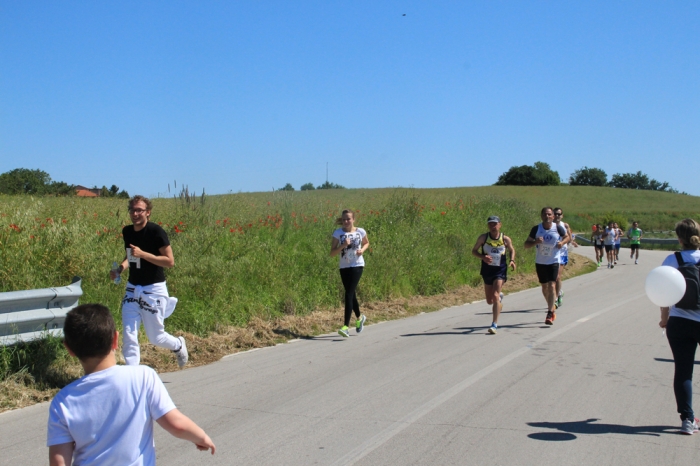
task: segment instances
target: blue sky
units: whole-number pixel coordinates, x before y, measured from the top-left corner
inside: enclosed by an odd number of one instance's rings
[[[565,179],[582,166],[602,168],[609,174],[640,171],[683,191],[699,196],[700,137],[700,2],[415,1],[112,1],[0,1],[0,173],[19,167],[46,170],[54,180],[91,186],[117,185],[133,194],[158,195],[176,182],[211,194],[278,189],[288,182],[298,189],[302,183],[323,184],[328,162],[329,180],[351,188],[404,186],[437,187],[490,185],[511,166],[546,161]]]

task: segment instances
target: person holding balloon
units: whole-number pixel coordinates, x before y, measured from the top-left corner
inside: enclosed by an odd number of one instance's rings
[[[675,230],[682,250],[668,256],[661,266],[653,270],[647,278],[646,286],[647,294],[653,302],[661,307],[661,319],[658,326],[666,329],[667,336],[674,358],[675,370],[673,383],[678,412],[682,422],[681,433],[690,435],[700,430],[700,421],[695,417],[692,407],[692,380],[696,349],[700,341],[700,293],[697,264],[700,264],[700,226],[694,219],[684,219],[676,225]]]

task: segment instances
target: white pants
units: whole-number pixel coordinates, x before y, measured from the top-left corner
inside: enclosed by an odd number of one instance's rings
[[[149,341],[154,345],[175,351],[180,349],[180,340],[164,331],[164,319],[171,315],[177,302],[177,298],[169,298],[165,282],[144,286],[137,286],[127,283],[126,293],[122,301],[123,343],[122,351],[127,365],[140,365],[140,350],[138,340],[138,331],[142,322]]]

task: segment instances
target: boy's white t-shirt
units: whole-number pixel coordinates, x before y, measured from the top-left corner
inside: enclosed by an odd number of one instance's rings
[[[362,247],[362,240],[366,235],[366,230],[357,227],[355,232],[346,232],[341,228],[339,228],[332,233],[334,238],[338,239],[339,243],[344,243],[348,237],[351,239],[351,244],[340,252],[340,268],[357,267],[363,267],[365,264],[363,256],[357,256],[355,251]]]
[[[130,465],[155,465],[155,450],[153,434],[153,422],[176,408],[162,382],[154,370],[146,366],[115,366],[84,376],[63,388],[52,400],[49,411],[47,446],[75,442],[73,457],[75,465]]]
[[[700,312],[677,308],[675,305],[670,307],[669,317],[680,317],[700,322]],[[695,263],[700,263],[700,250],[682,250],[681,255],[684,262]],[[662,265],[673,267],[677,269],[679,265],[674,253],[669,255],[663,262]]]

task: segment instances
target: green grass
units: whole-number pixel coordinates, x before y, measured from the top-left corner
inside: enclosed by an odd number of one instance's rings
[[[627,229],[633,220],[638,220],[643,230],[672,230],[676,222],[687,217],[696,218],[700,217],[700,197],[662,192],[601,187],[573,186],[484,186],[486,187],[454,188],[465,195],[491,195],[504,198],[516,198],[537,210],[546,205],[553,207],[561,207],[564,212],[566,221],[571,224],[572,228],[579,231],[590,231],[592,224],[601,222],[610,217],[621,218],[625,223]]]

